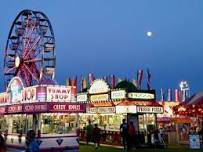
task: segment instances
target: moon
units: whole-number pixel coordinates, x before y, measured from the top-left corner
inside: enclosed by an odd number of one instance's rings
[[[149,31],[145,34],[149,37],[151,37],[153,33],[150,31]]]

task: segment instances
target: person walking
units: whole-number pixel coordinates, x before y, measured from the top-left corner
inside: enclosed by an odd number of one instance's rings
[[[127,141],[128,145],[128,149],[130,149],[135,145],[135,141],[136,131],[132,121],[131,120],[128,126],[128,143]]]
[[[100,132],[100,127],[99,129],[97,124],[95,124],[95,126],[93,130],[93,137],[95,145],[95,147],[97,150],[100,144],[101,133]]]
[[[89,119],[88,124],[86,128],[86,138],[87,146],[89,142],[92,141],[93,133],[93,127],[90,120]]]
[[[26,146],[26,152],[39,152],[39,146],[37,142],[35,137],[36,135],[34,130],[29,130],[27,133],[26,140],[26,144],[27,148]]]
[[[2,135],[0,133],[0,152],[6,152],[6,144],[4,139]]]
[[[120,126],[120,134],[122,138],[122,141],[124,150],[126,150],[127,146],[128,131],[128,124],[127,124],[125,119],[123,119],[122,124]]]

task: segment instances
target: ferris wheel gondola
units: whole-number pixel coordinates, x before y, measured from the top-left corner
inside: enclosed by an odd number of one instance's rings
[[[54,79],[55,71],[55,64],[56,60],[55,53],[55,42],[54,33],[51,24],[49,20],[45,14],[41,12],[28,10],[24,10],[18,14],[13,23],[10,30],[7,41],[5,50],[4,59],[4,79],[6,88],[11,79],[15,76],[21,77],[25,86],[30,86],[39,84],[44,79]]]

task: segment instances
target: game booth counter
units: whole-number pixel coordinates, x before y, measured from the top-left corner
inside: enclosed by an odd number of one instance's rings
[[[77,102],[85,103],[87,104],[86,109],[86,113],[82,113],[79,118],[81,131],[81,140],[86,140],[85,129],[88,124],[88,120],[90,120],[94,126],[94,124],[98,124],[98,125],[102,131],[102,137],[101,142],[106,144],[121,145],[120,126],[124,118],[129,122],[132,121],[136,129],[137,134],[139,133],[142,138],[142,144],[152,142],[147,138],[147,134],[156,128],[156,115],[163,113],[163,107],[158,103],[156,101],[155,90],[137,90],[135,86],[130,82],[125,80],[118,83],[116,87],[113,90],[104,79],[96,79],[92,83],[87,92],[78,93],[77,98]]]
[[[41,151],[79,151],[78,134],[76,133],[78,125],[78,114],[86,112],[85,105],[76,103],[76,94],[75,87],[56,85],[40,85],[29,87],[23,87],[23,83],[19,77],[14,77],[10,82],[8,86],[7,91],[0,94],[0,130],[3,134],[9,149],[25,149],[25,136],[28,130],[35,130],[37,137],[37,141],[39,145]]]

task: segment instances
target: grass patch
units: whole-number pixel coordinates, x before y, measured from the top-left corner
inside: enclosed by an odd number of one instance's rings
[[[172,146],[165,149],[139,149],[128,151],[131,152],[200,152],[200,150],[192,150],[184,146]],[[87,145],[81,144],[80,146],[80,150],[78,151],[83,152],[123,152],[123,149],[110,147],[106,147],[102,146],[97,149],[95,149],[94,145]]]

